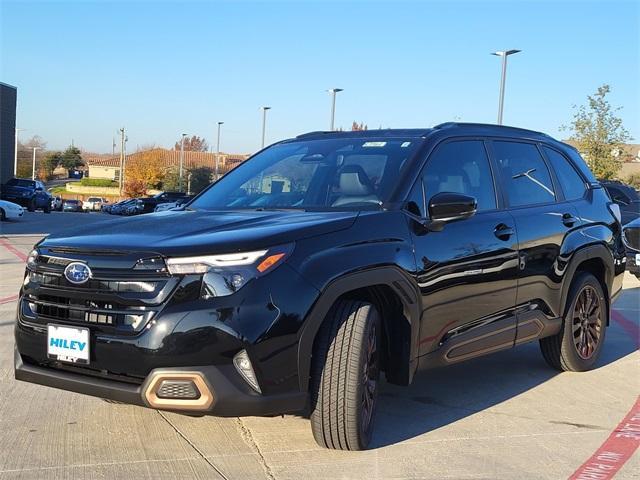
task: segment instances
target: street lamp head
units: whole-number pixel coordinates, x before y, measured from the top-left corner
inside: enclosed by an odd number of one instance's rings
[[[333,88],[329,90],[328,91],[328,92],[333,93],[337,93],[345,90],[341,88]]]
[[[264,106],[260,108],[265,111],[267,110],[269,110],[272,108],[268,106]]]
[[[511,50],[503,51],[499,51],[491,53],[492,55],[499,56],[507,56],[521,52],[521,50],[513,49]]]
[[[216,123],[219,125],[223,125],[225,123],[220,121]]]
[[[184,137],[188,135],[187,133],[182,133],[182,137]]]

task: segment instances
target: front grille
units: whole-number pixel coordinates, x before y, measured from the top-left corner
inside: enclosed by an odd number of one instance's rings
[[[627,245],[635,250],[640,250],[640,227],[629,227],[624,229],[624,233],[625,239]]]
[[[158,398],[167,399],[197,399],[200,397],[200,393],[194,383],[190,380],[163,380],[160,385],[156,394]]]
[[[71,286],[61,274],[55,273],[50,273],[30,272],[30,280],[48,287],[68,287],[112,292],[117,293],[151,293],[162,287],[167,282],[151,281],[119,281],[91,279],[84,284]]]

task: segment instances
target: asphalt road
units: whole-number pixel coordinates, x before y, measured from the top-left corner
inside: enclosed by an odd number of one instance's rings
[[[401,479],[550,479],[569,478],[579,469],[579,478],[602,479],[622,465],[615,478],[640,478],[640,459],[637,451],[624,464],[616,452],[640,444],[640,353],[640,283],[627,273],[622,296],[617,300],[601,361],[591,373],[558,373],[545,366],[536,343],[448,368],[422,373],[408,389],[383,384],[372,451],[340,452],[319,449],[311,436],[308,420],[299,416],[264,418],[196,418],[124,405],[111,404],[92,398],[13,380],[13,328],[16,294],[22,279],[24,257],[44,232],[65,229],[78,222],[104,222],[102,214],[28,213],[22,221],[0,224],[0,433],[0,479],[64,479],[68,478],[149,479],[299,479],[334,478]]]

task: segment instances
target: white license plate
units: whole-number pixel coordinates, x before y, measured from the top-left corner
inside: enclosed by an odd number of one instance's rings
[[[47,349],[48,357],[54,359],[65,362],[89,364],[89,342],[90,336],[89,329],[83,328],[77,328],[55,325],[48,325]]]

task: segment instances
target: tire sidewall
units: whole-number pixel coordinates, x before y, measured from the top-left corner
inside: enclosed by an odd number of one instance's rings
[[[367,354],[367,342],[372,328],[375,328],[378,369],[378,374],[376,380],[376,388],[374,394],[374,406],[370,421],[366,431],[363,427],[362,408],[361,398],[363,397],[365,385],[362,381],[358,381],[357,386],[357,393],[358,405],[356,406],[358,418],[358,424],[360,449],[366,449],[371,441],[372,434],[374,430],[377,406],[377,400],[379,389],[381,375],[380,374],[381,334],[382,325],[380,316],[376,308],[370,306],[366,324],[362,339],[363,343],[358,364],[358,373],[363,372]]]

